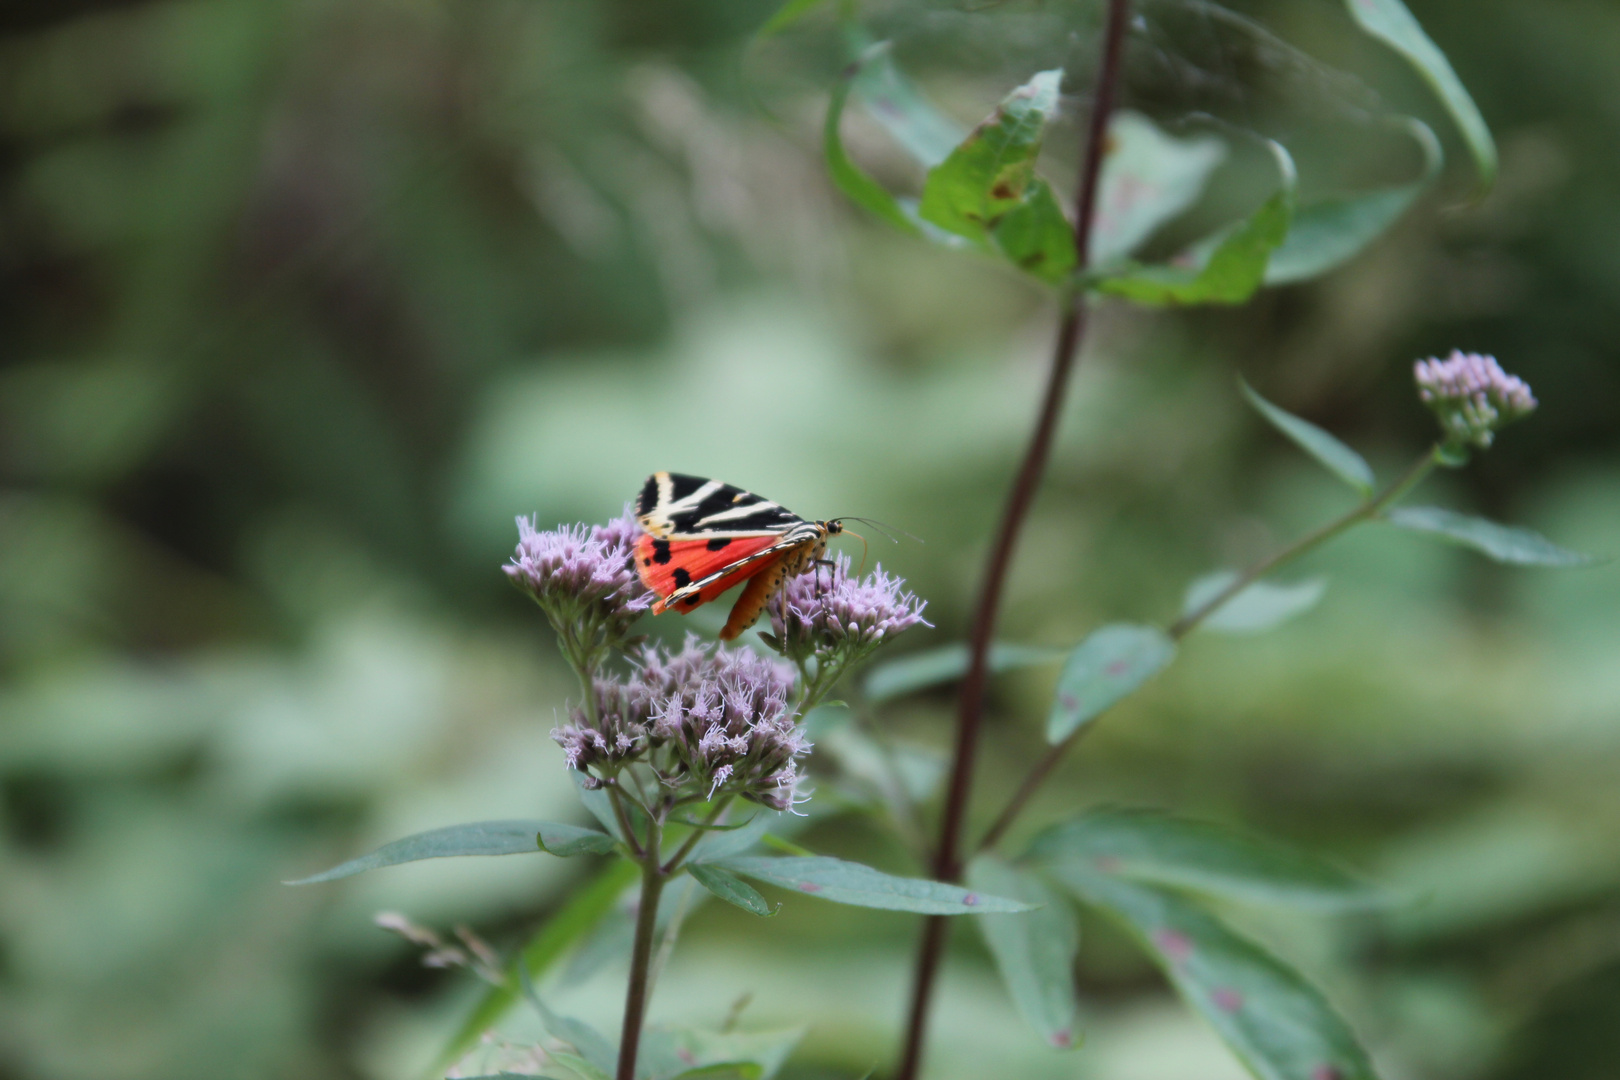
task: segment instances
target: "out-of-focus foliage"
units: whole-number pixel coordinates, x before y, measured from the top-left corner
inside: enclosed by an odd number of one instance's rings
[[[438,860],[299,891],[278,885],[409,833],[474,819],[582,820],[548,731],[571,684],[536,613],[503,582],[515,517],[605,520],[655,467],[718,475],[818,516],[866,513],[923,537],[879,553],[931,602],[915,650],[960,640],[990,524],[1034,402],[1052,316],[1034,282],[889,231],[831,191],[820,156],[821,118],[845,56],[829,5],[761,42],[770,3],[484,0],[465,4],[81,1],[7,5],[0,30],[0,1076],[44,1080],[419,1076],[477,993],[465,975],[429,971],[368,919],[383,907],[513,945],[560,904],[586,859]],[[1452,166],[1391,232],[1333,275],[1230,310],[1139,315],[1104,306],[1010,587],[1004,639],[1041,647],[1075,642],[1106,622],[1170,620],[1193,577],[1247,561],[1348,505],[1348,494],[1244,409],[1233,375],[1365,451],[1383,475],[1427,445],[1433,424],[1411,394],[1409,360],[1459,347],[1494,353],[1532,385],[1543,407],[1466,470],[1432,480],[1424,500],[1528,526],[1581,552],[1620,552],[1619,146],[1612,137],[1620,15],[1606,7],[1436,0],[1412,5],[1498,134],[1502,172],[1490,197],[1468,209],[1469,157],[1426,84],[1336,5],[1146,0],[1131,39],[1126,103],[1180,138],[1221,130],[1234,150],[1160,256],[1254,210],[1270,161],[1252,134],[1285,141],[1299,165],[1300,204],[1410,181],[1424,162],[1387,113],[1418,115],[1444,140]],[[1333,853],[1417,902],[1343,923],[1233,910],[1232,917],[1323,985],[1392,1077],[1605,1080],[1620,1072],[1620,680],[1620,568],[1520,571],[1381,526],[1320,552],[1302,572],[1331,580],[1320,604],[1272,636],[1193,636],[1176,665],[1106,719],[1034,806],[1030,827],[1086,801],[1150,804],[1235,821]],[[769,921],[706,904],[660,978],[653,1021],[719,1024],[744,992],[743,1029],[810,1027],[784,1077],[855,1076],[890,1058],[902,1006],[913,917],[797,902]],[[947,969],[931,1062],[935,1077],[1224,1078],[1239,1068],[1115,926],[1086,924],[1079,956],[1082,1049],[1058,1055],[1035,1044],[969,933]],[[865,12],[894,55],[954,121],[967,126],[1038,69],[1088,78],[1096,28],[1090,4],[891,2]],[[983,786],[1007,785],[1039,750],[1057,666],[998,675]],[[884,706],[879,734],[924,751],[944,746],[951,701],[944,691]],[[562,970],[546,999],[599,1023],[615,1016],[623,970]],[[909,875],[920,869],[875,833],[836,816],[797,839]],[[852,153],[895,191],[921,180],[884,131],[851,111],[844,133]],[[1042,169],[1065,192],[1081,103],[1063,100]]]

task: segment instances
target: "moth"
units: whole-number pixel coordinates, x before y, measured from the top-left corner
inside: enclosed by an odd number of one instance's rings
[[[810,522],[759,496],[720,481],[660,471],[647,478],[638,498],[635,514],[643,531],[635,546],[634,562],[642,583],[659,598],[652,607],[654,615],[670,609],[685,614],[714,599],[736,585],[747,582],[718,637],[730,641],[750,627],[787,580],[824,559],[828,539],[845,531],[840,519]]]

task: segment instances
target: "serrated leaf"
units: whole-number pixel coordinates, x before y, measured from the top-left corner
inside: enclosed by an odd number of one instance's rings
[[[1175,817],[1153,811],[1101,808],[1045,829],[1033,840],[1025,858],[1056,872],[1109,875],[1256,903],[1282,905],[1325,911],[1357,910],[1389,903],[1389,895],[1357,876],[1312,854],[1212,823]]]
[[[1022,269],[1054,284],[1065,280],[1076,265],[1072,229],[1048,184],[1033,172],[1047,121],[1056,107],[1062,70],[1043,71],[1007,96],[995,112],[928,173],[917,212],[921,219],[983,248],[997,252]]]
[[[1256,581],[1245,587],[1226,601],[1200,624],[1205,630],[1229,633],[1256,633],[1268,630],[1314,607],[1325,593],[1327,582],[1326,577],[1316,577],[1291,584]],[[1191,615],[1218,596],[1238,578],[1237,572],[1222,570],[1202,576],[1190,584],[1184,597],[1183,616]]]
[[[586,851],[604,852],[614,850],[613,838],[589,829],[549,822],[523,819],[477,822],[431,830],[398,840],[318,874],[284,883],[290,885],[306,885],[338,879],[374,869],[433,858],[468,856],[489,856],[538,853],[544,850],[561,855],[571,855]],[[547,847],[543,849],[537,841],[540,836],[547,837]]]
[[[1370,467],[1357,452],[1321,428],[1274,405],[1262,397],[1240,378],[1240,389],[1249,403],[1270,423],[1329,470],[1364,497],[1371,497],[1376,480]]]
[[[1205,135],[1179,139],[1165,134],[1144,115],[1120,109],[1109,119],[1109,150],[1103,164],[1090,242],[1090,265],[1101,266],[1127,255],[1151,236],[1158,227],[1183,212],[1198,200],[1211,173],[1226,157],[1226,145],[1217,137]]]
[[[1096,630],[1071,652],[1060,675],[1047,725],[1048,742],[1055,744],[1063,741],[1086,723],[1140,687],[1174,658],[1176,646],[1162,631],[1154,627],[1130,624],[1113,624]]]
[[[917,652],[874,666],[864,680],[863,689],[869,701],[880,702],[957,680],[965,674],[969,660],[969,648],[964,642]],[[1060,661],[1069,651],[1058,647],[1031,646],[1007,643],[991,644],[987,659],[989,670],[995,673]]]
[[[1378,1080],[1370,1061],[1351,1030],[1318,990],[1293,969],[1255,943],[1233,931],[1191,900],[1161,889],[1067,866],[1053,872],[1081,901],[1108,914],[1134,937],[1165,973],[1183,999],[1205,1018],[1254,1076],[1268,1080]]]
[[[500,1021],[518,999],[520,981],[517,975],[520,963],[531,977],[538,977],[555,965],[575,942],[589,934],[611,910],[624,889],[640,877],[638,868],[627,860],[615,860],[608,869],[574,895],[530,937],[510,966],[504,983],[487,989],[436,1060],[434,1071],[438,1076],[476,1046],[484,1033]]]
[[[1497,151],[1489,127],[1444,54],[1431,40],[1401,0],[1345,0],[1350,14],[1367,33],[1383,41],[1408,60],[1436,93],[1457,125],[1473,157],[1479,176],[1476,195],[1481,198],[1494,184],[1498,166]]]
[[[687,866],[687,871],[698,883],[715,896],[758,916],[769,916],[776,912],[758,891],[723,867],[702,863],[692,863]]]
[[[977,856],[968,866],[967,881],[972,888],[1040,905],[1036,910],[994,919],[974,920],[994,958],[1002,979],[1021,1014],[1049,1045],[1063,1050],[1077,1045],[1075,1028],[1077,1009],[1073,967],[1079,944],[1079,930],[1074,910],[1057,899],[1038,875],[1008,864],[991,853]]]
[[[1568,567],[1588,565],[1595,561],[1592,557],[1563,548],[1529,529],[1503,525],[1484,519],[1436,507],[1396,507],[1384,515],[1389,522],[1401,528],[1434,536],[1442,540],[1475,550],[1498,562],[1525,566]]]
[[[740,875],[808,895],[848,905],[940,915],[997,914],[1031,910],[1031,906],[1020,901],[979,893],[950,884],[886,874],[864,865],[824,856],[792,857],[738,857],[714,862],[719,866]]]
[[[1237,227],[1224,230],[1204,243],[1195,245],[1171,264],[1151,266],[1131,265],[1095,278],[1090,285],[1098,291],[1152,306],[1199,304],[1234,304],[1244,302],[1262,285],[1270,255],[1285,240],[1293,218],[1297,180],[1292,160],[1280,144],[1270,143],[1281,177],[1281,187]]]
[[[1297,206],[1287,237],[1270,256],[1264,280],[1266,285],[1284,285],[1314,278],[1346,263],[1399,219],[1438,174],[1444,158],[1438,141],[1426,124],[1408,116],[1402,121],[1421,146],[1425,160],[1421,177],[1410,183],[1356,195],[1321,200]]]

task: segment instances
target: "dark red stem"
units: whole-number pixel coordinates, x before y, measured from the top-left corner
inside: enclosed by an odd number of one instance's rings
[[[1012,555],[1048,462],[1058,419],[1086,326],[1086,307],[1082,290],[1072,289],[1067,293],[1040,412],[1021,466],[1011,490],[987,564],[971,630],[969,666],[960,690],[953,762],[933,869],[936,880],[959,880],[962,870],[962,836],[975,768],[978,732],[983,710],[989,648]],[[1108,124],[1118,87],[1125,31],[1129,16],[1129,0],[1109,0],[1099,69],[1096,78],[1075,204],[1074,234],[1079,271],[1085,270]],[[946,918],[937,916],[927,919],[918,952],[906,1042],[896,1080],[916,1080],[920,1067],[931,999],[945,942]]]

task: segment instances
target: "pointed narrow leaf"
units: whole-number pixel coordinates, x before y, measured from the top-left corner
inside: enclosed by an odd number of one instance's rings
[[[723,867],[701,863],[692,863],[686,867],[691,876],[710,893],[751,913],[760,916],[769,916],[775,914],[774,910],[759,892]]]
[[[1065,867],[1053,872],[1083,902],[1107,913],[1141,944],[1187,1003],[1199,1012],[1256,1077],[1268,1080],[1378,1080],[1370,1061],[1349,1027],[1318,990],[1287,965],[1247,938],[1240,936],[1189,899],[1145,885]]]
[[[1143,625],[1115,624],[1099,628],[1071,652],[1060,677],[1047,725],[1047,740],[1054,744],[1061,742],[1082,726],[1145,683],[1173,660],[1177,646],[1159,629]]]
[[[737,829],[704,837],[693,851],[691,861],[709,861],[741,854],[758,844],[772,825],[780,820],[782,814],[758,808],[752,817]]]
[[[552,847],[542,848],[536,839],[543,834],[555,842],[558,849],[553,854],[570,855],[585,851],[612,851],[614,842],[611,838],[589,829],[536,820],[501,820],[465,824],[427,831],[387,844],[368,854],[348,861],[321,873],[285,883],[291,885],[306,885],[338,879],[374,869],[432,858],[463,856],[487,856],[536,853]]]
[[[607,870],[570,898],[527,942],[509,968],[506,981],[501,985],[488,988],[436,1060],[434,1072],[439,1075],[476,1046],[484,1033],[500,1021],[519,997],[518,964],[533,977],[539,977],[557,963],[575,943],[588,935],[610,911],[627,886],[639,878],[639,869],[628,860],[614,860]]]
[[[1314,855],[1211,823],[1174,817],[1151,811],[1102,808],[1044,830],[1032,842],[1026,858],[1061,874],[1070,872],[1116,876],[1262,904],[1274,904],[1326,911],[1356,910],[1388,903],[1389,895],[1360,878]]]
[[[1292,159],[1279,143],[1270,144],[1281,178],[1281,188],[1244,221],[1191,248],[1170,265],[1128,266],[1097,278],[1091,283],[1095,290],[1152,306],[1213,303],[1232,304],[1244,302],[1262,285],[1271,253],[1284,242],[1293,218],[1297,180]]]
[[[892,876],[857,863],[821,856],[793,857],[738,857],[711,863],[737,874],[798,892],[849,905],[943,915],[1010,913],[1031,910],[1031,905],[1003,897],[982,894],[956,886],[927,880]]]
[[[875,666],[867,676],[863,688],[868,700],[880,702],[958,680],[966,673],[969,659],[969,648],[964,642],[921,651]],[[1063,648],[997,643],[991,646],[987,659],[989,670],[997,673],[1024,667],[1061,661],[1069,651]]]
[[[946,230],[976,242],[984,243],[992,224],[1023,201],[1029,191],[1046,124],[1057,103],[1062,70],[1040,72],[1027,83],[1010,93],[995,111],[961,142],[942,163],[928,173],[918,211],[922,218]]]
[[[851,92],[854,79],[867,59],[879,54],[887,46],[881,44],[870,49],[854,63],[834,87],[826,116],[823,133],[823,146],[829,174],[834,183],[848,198],[902,231],[918,235],[922,231],[917,223],[902,207],[897,198],[850,159],[845,151],[840,131],[842,115]]]
[[[1434,536],[1439,539],[1475,550],[1498,562],[1518,565],[1552,567],[1570,567],[1588,565],[1595,561],[1592,557],[1563,548],[1528,529],[1510,526],[1436,507],[1397,507],[1384,515],[1389,522],[1401,528]]]
[[[1259,395],[1241,378],[1240,387],[1246,399],[1265,419],[1334,474],[1365,497],[1372,496],[1375,481],[1371,468],[1357,452],[1321,428],[1274,405]]]
[[[1473,157],[1479,175],[1476,196],[1481,198],[1494,184],[1498,165],[1497,152],[1489,127],[1444,54],[1431,40],[1401,0],[1345,0],[1351,15],[1366,32],[1388,44],[1410,62],[1440,98],[1458,127]]]
[[[967,881],[972,888],[1041,905],[1037,910],[974,922],[984,937],[1008,991],[1023,1016],[1050,1046],[1065,1049],[1078,1045],[1075,1028],[1077,1009],[1073,967],[1080,939],[1075,911],[1057,899],[1039,876],[1006,863],[991,853],[977,856],[968,867]]]
[[[953,119],[940,112],[899,68],[887,43],[863,49],[859,68],[853,79],[853,93],[868,113],[919,163],[928,169],[940,164],[967,135],[966,130]]]
[[[1227,600],[1200,624],[1205,630],[1230,633],[1256,633],[1268,630],[1314,607],[1325,593],[1327,581],[1323,576],[1289,584],[1255,581]],[[1184,598],[1183,616],[1191,615],[1216,598],[1238,578],[1237,572],[1223,570],[1202,576],[1190,584]]]
[[[606,1072],[615,1068],[617,1063],[617,1048],[607,1037],[585,1022],[555,1013],[541,999],[527,970],[521,964],[518,969],[521,992],[538,1014],[549,1037],[570,1043],[591,1065]]]
[[[1183,139],[1167,135],[1139,112],[1115,111],[1109,126],[1109,150],[1103,164],[1097,206],[1090,238],[1091,265],[1104,265],[1130,254],[1161,225],[1182,213],[1197,201],[1212,171],[1226,158],[1226,146],[1218,137],[1203,135]]]

